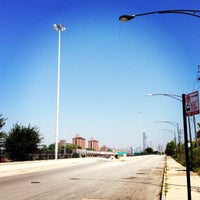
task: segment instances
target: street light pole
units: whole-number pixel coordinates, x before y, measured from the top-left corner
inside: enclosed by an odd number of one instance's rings
[[[64,26],[60,24],[54,24],[53,27],[54,30],[58,32],[58,66],[57,83],[57,96],[56,117],[56,126],[55,143],[55,158],[57,161],[58,157],[58,142],[59,126],[59,105],[60,99],[59,101],[60,95],[60,50],[61,36],[61,32],[66,30],[65,26]]]
[[[138,14],[129,14],[123,15],[119,17],[119,20],[123,22],[126,22],[137,17],[148,15],[157,14],[183,14],[193,16],[199,18],[200,18],[200,10],[162,10],[160,11],[149,12]]]
[[[153,94],[149,93],[145,95],[148,96],[153,96],[160,95],[158,96],[162,95],[160,96],[166,96],[177,100],[181,102],[183,101],[180,99],[182,97],[180,95],[170,94]]]

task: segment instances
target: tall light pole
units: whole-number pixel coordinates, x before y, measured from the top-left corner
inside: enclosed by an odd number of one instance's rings
[[[60,95],[60,50],[61,36],[61,32],[65,31],[66,29],[64,25],[60,24],[54,24],[53,27],[54,30],[58,32],[58,66],[57,83],[57,96],[56,113],[56,126],[55,143],[55,159],[58,159],[58,142],[59,126],[59,105],[60,99],[59,101]]]

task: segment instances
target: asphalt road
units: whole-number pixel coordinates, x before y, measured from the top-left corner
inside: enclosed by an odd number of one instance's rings
[[[56,200],[109,200],[159,200],[162,182],[162,178],[164,165],[164,156],[156,155],[151,156],[142,156],[127,158],[127,160],[123,161],[107,159],[99,159],[95,158],[92,162],[76,162],[75,164],[56,169],[46,170],[28,173],[9,176],[0,178],[0,199],[3,200]]]

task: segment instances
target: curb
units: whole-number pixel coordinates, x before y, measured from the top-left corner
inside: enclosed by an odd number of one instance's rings
[[[165,154],[165,162],[163,170],[163,173],[161,186],[160,199],[161,200],[165,199],[163,198],[165,185],[165,176],[167,165],[167,157]]]

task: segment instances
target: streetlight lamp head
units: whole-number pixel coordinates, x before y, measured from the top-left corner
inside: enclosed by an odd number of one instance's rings
[[[57,31],[65,31],[66,29],[66,27],[64,25],[60,24],[54,24],[53,27],[54,30]]]
[[[134,16],[136,15],[123,15],[119,17],[119,20],[123,22],[126,22],[136,17]]]
[[[147,94],[145,95],[147,96],[153,96],[153,94],[149,93]]]

